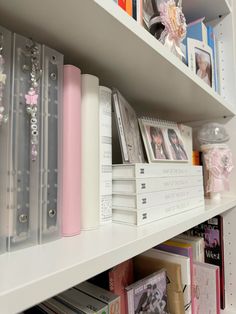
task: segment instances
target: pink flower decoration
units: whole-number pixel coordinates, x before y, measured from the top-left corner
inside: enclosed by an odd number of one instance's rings
[[[29,93],[25,95],[26,104],[32,106],[37,105],[38,98],[38,94],[36,94],[35,90],[31,90],[31,89],[27,92]]]
[[[174,0],[169,0],[169,1],[161,3],[160,6],[160,12],[161,20],[163,24],[165,27],[165,31],[167,32],[171,39],[175,40],[176,42],[180,41],[185,38],[186,34],[186,23],[185,18],[182,12],[181,8],[177,7]]]

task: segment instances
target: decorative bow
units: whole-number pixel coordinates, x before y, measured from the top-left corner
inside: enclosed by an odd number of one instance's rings
[[[160,15],[162,24],[166,27],[162,34],[162,40],[164,44],[164,46],[168,47],[169,50],[173,52],[178,56],[180,57],[184,57],[184,55],[181,50],[180,45],[181,41],[185,38],[186,34],[186,21],[181,7],[176,5],[174,0],[169,0],[169,1],[161,3],[160,6]]]

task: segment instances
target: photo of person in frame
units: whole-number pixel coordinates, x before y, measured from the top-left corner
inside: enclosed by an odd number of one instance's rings
[[[151,312],[149,313],[167,314],[167,298],[165,301],[166,292],[165,290],[165,294],[159,289],[158,289],[156,284],[153,284],[152,297],[152,299],[150,307]]]
[[[124,111],[123,120],[125,132],[125,136],[128,150],[130,158],[130,162],[143,162],[144,160],[142,148],[140,139],[139,135],[139,131],[137,119],[135,112],[124,106],[125,107],[121,109]]]
[[[184,148],[184,146],[182,142],[179,138],[175,130],[169,128],[167,131],[169,141],[170,145],[171,155],[172,153],[173,160],[188,160],[188,157],[186,152]]]
[[[208,52],[198,48],[195,48],[195,54],[196,70],[196,74],[205,82],[210,86],[212,87],[212,63],[211,56]]]
[[[141,296],[137,307],[135,311],[135,314],[149,313],[149,310],[152,299],[152,285],[148,283],[147,288]]]
[[[150,132],[149,130],[151,142],[151,146],[154,158],[158,160],[169,160],[170,158],[166,148],[164,138],[163,133],[161,128],[157,127],[150,126]]]

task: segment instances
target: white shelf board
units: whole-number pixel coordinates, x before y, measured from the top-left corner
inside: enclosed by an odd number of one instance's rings
[[[0,256],[0,305],[1,313],[8,314],[16,313],[34,305],[73,286],[91,277],[160,243],[216,215],[224,212],[236,205],[236,197],[226,197],[219,203],[206,202],[206,209],[201,211],[197,210],[190,211],[139,227],[116,224],[105,225],[98,230],[82,232],[79,236],[68,238],[64,238],[44,245],[40,245]]]
[[[206,22],[207,21],[212,21],[216,19],[220,16],[224,16],[230,13],[231,12],[231,8],[227,0],[214,0],[214,4],[213,6],[212,0],[199,0],[195,1],[191,0],[183,0],[183,10],[187,20],[189,22],[193,21],[202,17],[205,17]]]
[[[185,122],[234,115],[236,110],[235,106],[228,103],[208,86],[141,26],[121,9],[111,0],[30,0],[0,0],[0,20],[2,24],[17,32],[22,33],[50,46],[64,53],[67,61],[79,66],[85,72],[97,75],[101,78],[101,84],[119,88],[138,113],[147,113],[167,119]],[[226,2],[222,0],[215,0],[212,7],[212,0],[200,0],[201,8],[213,8],[226,13]],[[199,1],[187,1],[194,3]]]

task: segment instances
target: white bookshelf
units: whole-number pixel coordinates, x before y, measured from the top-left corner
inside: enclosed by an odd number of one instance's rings
[[[218,204],[207,200],[205,210],[193,210],[142,226],[138,227],[119,224],[115,224],[106,225],[94,231],[84,231],[79,236],[68,238],[64,238],[44,245],[36,246],[0,256],[0,305],[1,313],[8,314],[17,313],[73,286],[95,275],[156,245],[206,220],[215,215],[224,213],[236,205],[236,197],[227,197]]]
[[[234,96],[229,101],[220,96],[208,86],[187,67],[164,47],[140,25],[130,17],[111,0],[40,0],[14,0],[8,1],[0,0],[0,17],[1,23],[16,31],[32,37],[36,40],[43,42],[64,53],[67,61],[78,65],[84,72],[96,74],[100,77],[102,84],[119,88],[139,113],[143,113],[145,103],[145,112],[174,120],[178,117],[182,122],[227,116],[232,116],[236,111],[235,100]],[[230,11],[226,1],[220,0],[214,1],[214,7],[211,0],[201,1],[197,11],[196,5],[197,1],[186,1],[188,15],[192,8],[197,16],[206,16],[207,20],[217,19],[219,15],[226,16]]]
[[[233,29],[232,7],[233,1],[223,0],[213,0],[183,1],[187,18],[206,16],[207,21],[216,21],[216,29],[221,38],[222,58],[222,75],[225,81],[226,90],[221,97],[205,84],[179,60],[169,52],[145,30],[110,0],[0,0],[0,23],[12,30],[33,38],[52,47],[65,54],[66,62],[78,65],[84,73],[99,75],[102,84],[119,88],[138,113],[146,113],[177,121],[195,121],[227,117],[232,118],[236,113],[235,69],[233,59]],[[78,237],[64,238],[48,244],[36,246],[0,256],[0,313],[8,314],[17,313],[36,304],[160,243],[218,214],[224,214],[226,235],[225,243],[227,309],[221,314],[236,314],[235,294],[236,288],[236,275],[233,267],[236,261],[236,251],[232,245],[235,234],[236,208],[236,197],[225,197],[220,203],[207,202],[206,209],[201,211],[193,210],[145,226],[137,227],[115,224],[107,225],[93,231],[82,232]],[[236,123],[232,126],[235,117],[231,122],[231,132],[235,135]],[[231,145],[235,150],[235,145],[232,141]]]

